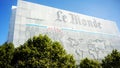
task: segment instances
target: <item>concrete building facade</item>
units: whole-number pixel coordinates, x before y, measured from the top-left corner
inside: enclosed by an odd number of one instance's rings
[[[119,32],[119,31],[115,23],[115,22],[110,21],[94,17],[81,14],[68,11],[45,6],[39,4],[31,3],[26,1],[22,1],[20,0],[18,3],[17,7],[13,6],[12,11],[12,15],[10,25],[8,38],[8,42],[13,42],[15,46],[16,47],[17,47],[25,42],[27,39],[32,37],[36,35],[42,34],[46,34],[51,38],[54,40],[61,42],[61,43],[67,52],[68,53],[73,54],[77,62],[78,60],[78,63],[80,59],[83,58],[87,57],[95,59],[101,59],[109,53],[112,49],[116,49],[120,50],[120,37],[118,36]]]

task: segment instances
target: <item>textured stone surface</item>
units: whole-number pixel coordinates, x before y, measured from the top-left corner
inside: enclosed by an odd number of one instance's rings
[[[15,12],[17,12],[12,14],[12,19],[10,24],[10,28],[8,38],[8,42],[13,42],[15,45],[15,47],[18,47],[19,45],[24,43],[27,39],[36,35],[42,34],[46,34],[51,38],[54,40],[60,41],[61,43],[64,47],[67,52],[74,55],[75,59],[78,61],[82,58],[83,58],[87,57],[97,59],[101,59],[109,53],[113,49],[119,49],[120,51],[120,40],[118,36],[119,31],[118,30],[116,25],[114,22],[101,19],[84,15],[67,11],[49,7],[44,6],[27,2],[23,1],[20,1],[18,4],[17,9],[12,10]]]

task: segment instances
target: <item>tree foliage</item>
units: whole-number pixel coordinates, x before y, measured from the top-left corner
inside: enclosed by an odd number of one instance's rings
[[[81,60],[80,64],[80,68],[100,68],[100,63],[96,60],[94,60],[86,58],[82,60]]]
[[[11,43],[5,43],[1,46],[0,47],[0,68],[12,68],[11,63],[11,61],[13,58],[14,49],[14,45]]]
[[[40,35],[38,36],[36,38],[36,36],[28,40],[22,45],[19,47],[15,49],[14,56],[12,62],[12,66],[19,68],[74,68],[75,66],[75,61],[72,55],[66,53],[66,52],[59,42],[53,41],[47,36],[45,34],[44,36]]]
[[[14,45],[11,43],[5,43],[1,46],[0,47],[0,68],[74,68],[76,67],[75,62],[75,61],[72,55],[66,53],[66,52],[63,47],[60,43],[56,41],[52,41],[49,37],[45,35],[43,36],[44,35],[40,35],[38,36],[34,36],[34,37],[27,40],[24,44],[19,46],[20,47],[14,48]],[[86,58],[82,60],[81,61],[79,66],[81,67],[79,68],[101,68],[101,66],[102,64],[102,67],[103,68],[120,68],[120,52],[116,51],[118,50],[113,50],[112,53],[108,54],[105,58],[105,59],[102,60],[102,63],[100,66],[100,63],[96,60],[94,60]]]
[[[119,53],[116,49],[112,51],[113,52],[109,54],[105,57],[106,58],[102,60],[102,67],[105,68],[120,68],[120,51]]]

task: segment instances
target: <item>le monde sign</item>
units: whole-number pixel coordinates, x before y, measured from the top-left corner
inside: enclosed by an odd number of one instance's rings
[[[64,12],[60,11],[57,11],[56,15],[57,13],[57,19],[56,20],[61,22],[68,23],[72,23],[74,25],[75,24],[80,26],[89,27],[97,28],[101,29],[102,27],[100,22],[95,20],[96,19],[89,20],[82,18],[78,15],[72,14],[73,13],[68,13],[67,16]]]

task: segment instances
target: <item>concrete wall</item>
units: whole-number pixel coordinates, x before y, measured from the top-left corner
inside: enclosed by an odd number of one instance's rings
[[[119,49],[120,51],[120,40],[118,36],[119,31],[115,23],[111,21],[106,20],[80,14],[67,11],[50,7],[45,6],[28,2],[24,1],[19,1],[18,4],[17,8],[16,13],[14,24],[14,30],[9,32],[14,32],[12,39],[13,39],[13,43],[15,44],[15,47],[18,47],[19,45],[24,43],[27,39],[36,35],[42,34],[46,34],[51,38],[54,40],[60,41],[64,47],[67,52],[74,55],[75,58],[78,62],[81,58],[90,57],[88,58],[100,59],[104,57],[107,53],[111,52],[112,49]],[[10,42],[10,41],[11,40],[7,41]]]

